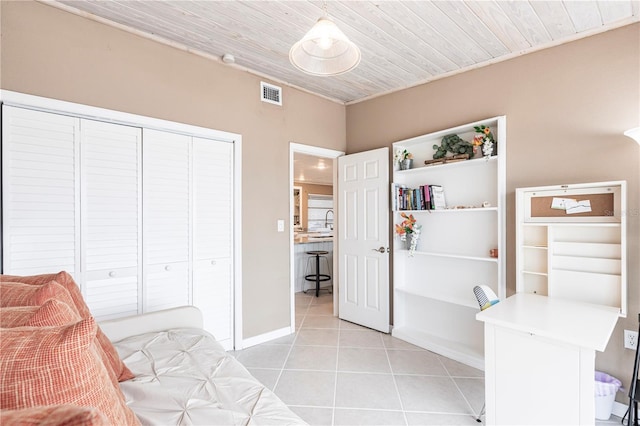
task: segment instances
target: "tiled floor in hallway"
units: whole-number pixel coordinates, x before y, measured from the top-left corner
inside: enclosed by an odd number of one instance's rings
[[[333,317],[332,296],[323,292],[318,299],[310,294],[296,293],[296,334],[236,352],[237,359],[245,365],[253,375],[271,389],[303,419],[313,425],[477,425],[474,415],[481,410],[484,398],[484,377],[483,372],[425,350],[390,336]]]

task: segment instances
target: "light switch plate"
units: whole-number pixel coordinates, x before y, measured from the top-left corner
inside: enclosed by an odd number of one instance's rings
[[[280,232],[284,232],[284,220],[277,220],[277,231]]]

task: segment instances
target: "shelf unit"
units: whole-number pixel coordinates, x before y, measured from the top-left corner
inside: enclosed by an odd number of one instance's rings
[[[627,312],[626,244],[626,181],[609,182],[516,189],[517,224],[516,235],[516,266],[517,272],[516,291],[603,305],[618,308],[620,316],[625,317]],[[567,214],[561,209],[551,208],[554,199],[590,200],[591,211],[578,214]]]
[[[490,286],[500,298],[506,297],[505,274],[505,195],[506,117],[500,116],[393,143],[394,152],[404,148],[414,156],[414,169],[393,171],[392,193],[399,184],[408,188],[417,188],[422,185],[441,185],[444,189],[447,208],[436,210],[394,210],[391,216],[394,224],[401,222],[400,212],[411,213],[422,228],[416,251],[411,256],[404,243],[395,237],[393,247],[394,324],[392,334],[398,338],[477,368],[484,369],[483,326],[474,318],[479,309],[472,287],[482,284]],[[424,166],[424,161],[432,158],[435,151],[432,145],[439,145],[445,135],[455,134],[470,142],[475,134],[474,126],[489,126],[498,144],[498,155],[445,164]],[[499,258],[490,257],[490,249],[498,249]]]

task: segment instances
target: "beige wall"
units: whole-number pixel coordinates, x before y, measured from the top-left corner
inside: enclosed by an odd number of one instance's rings
[[[289,232],[277,233],[276,220],[284,219],[289,230],[289,145],[291,141],[342,151],[346,150],[345,133],[345,107],[298,90],[283,87],[284,107],[279,107],[259,101],[259,78],[216,62],[65,12],[51,6],[30,1],[1,2],[2,33],[0,87],[4,89],[212,128],[241,134],[243,138],[242,212],[243,248],[243,331],[246,338],[290,326],[289,279]]]
[[[606,351],[597,355],[597,367],[623,380],[626,386],[630,383],[634,351],[623,349],[622,338],[624,328],[637,330],[640,307],[640,146],[622,135],[623,131],[640,125],[640,23],[465,73],[347,107],[347,136],[349,153],[387,146],[394,141],[482,119],[505,114],[507,118],[507,281],[510,293],[515,291],[515,188],[530,186],[615,180],[626,180],[628,184],[628,318],[620,320]],[[625,401],[624,394],[618,393],[618,400]]]

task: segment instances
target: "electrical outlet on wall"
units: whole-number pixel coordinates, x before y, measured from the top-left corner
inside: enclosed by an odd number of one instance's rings
[[[624,330],[624,347],[628,349],[636,350],[638,341],[638,332],[629,330]]]

